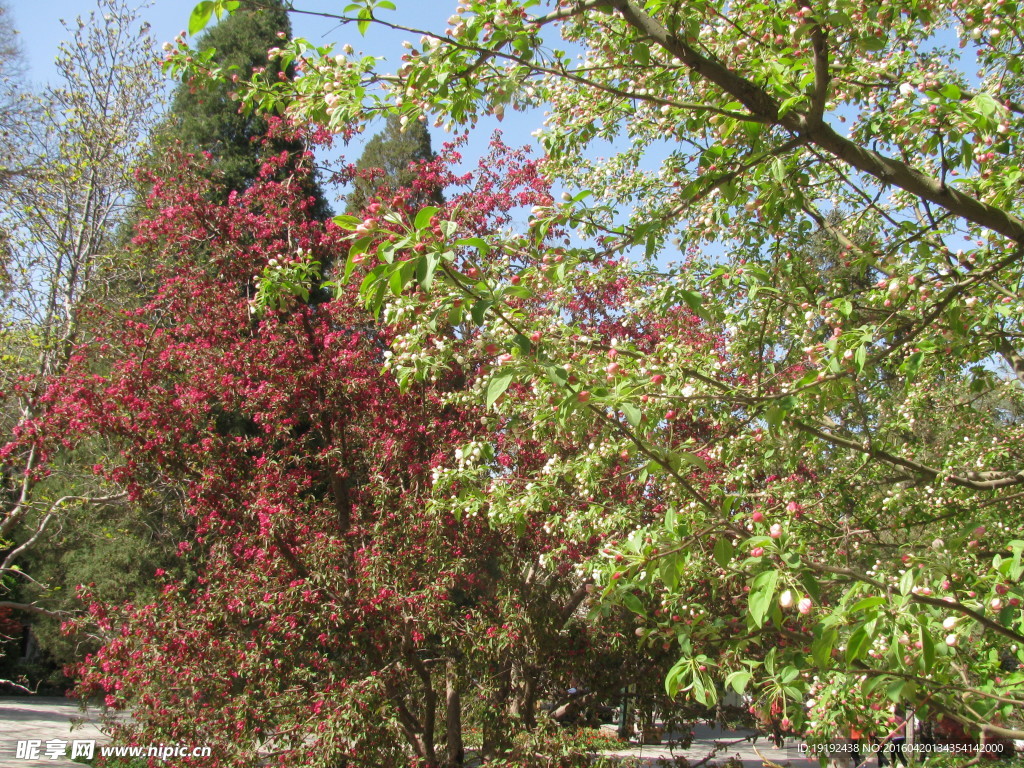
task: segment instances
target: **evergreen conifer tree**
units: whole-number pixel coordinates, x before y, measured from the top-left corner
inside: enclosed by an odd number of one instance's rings
[[[359,174],[354,181],[354,188],[347,198],[347,210],[353,213],[361,211],[381,187],[391,190],[410,189],[418,175],[411,165],[434,159],[429,132],[423,124],[417,121],[409,123],[404,130],[397,116],[388,116],[384,130],[372,137],[356,163],[356,168]]]
[[[284,150],[294,153],[304,150],[300,141],[268,138],[268,121],[260,115],[243,113],[233,96],[231,82],[199,90],[184,81],[175,91],[165,125],[155,138],[156,156],[162,156],[161,148],[177,142],[187,152],[210,152],[214,158],[210,171],[216,181],[214,193],[221,202],[233,191],[241,191],[249,187],[256,178],[265,159]],[[226,17],[199,37],[198,47],[203,50],[214,48],[214,62],[242,78],[250,76],[254,70],[265,69],[271,76],[289,77],[292,73],[267,53],[284,37],[291,34],[291,24],[281,0],[271,0],[260,8],[248,7]],[[316,217],[324,219],[330,216],[330,209],[318,184],[311,182],[309,192],[317,198]]]

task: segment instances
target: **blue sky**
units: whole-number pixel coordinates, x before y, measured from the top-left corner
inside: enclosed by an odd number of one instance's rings
[[[39,85],[56,76],[53,62],[59,43],[69,36],[60,19],[72,22],[78,16],[86,16],[98,7],[96,0],[6,0],[20,37],[29,81]],[[358,50],[388,59],[387,69],[395,68],[403,53],[402,42],[413,37],[407,33],[392,32],[373,25],[364,39],[353,26],[341,26],[333,20],[297,13],[292,15],[293,33],[319,45],[335,43],[337,48],[347,42]],[[494,129],[500,128],[509,146],[538,145],[531,135],[543,118],[536,112],[526,115],[509,112],[501,124],[493,120],[481,121],[464,153],[466,170],[475,166],[477,157],[486,154],[488,142]],[[455,11],[458,0],[398,0],[399,12],[381,11],[381,17],[415,28],[444,30],[447,18]],[[141,8],[138,17],[151,23],[153,36],[158,43],[170,40],[187,27],[190,12],[194,5],[192,0],[152,0],[148,6]],[[338,0],[301,0],[295,4],[305,10],[337,13],[346,4]],[[431,128],[435,148],[448,138],[440,129]],[[361,142],[356,142],[344,152],[351,161],[359,155]],[[362,138],[366,140],[375,132],[372,127]]]
[[[44,3],[34,0],[7,0],[20,35],[31,78],[36,81],[43,81],[53,72],[52,63],[58,44],[67,34],[60,20],[72,21],[78,16],[85,16],[97,7],[95,0],[48,0]],[[193,3],[188,0],[155,0],[139,11],[140,18],[149,21],[159,42],[171,39],[186,27]],[[354,28],[342,29],[329,20],[296,14],[292,16],[295,33],[317,43],[350,42],[358,48],[359,36]],[[432,0],[428,2],[406,3],[401,10],[401,20],[409,26],[441,26],[454,10],[455,0]],[[361,47],[388,47],[392,56],[398,54],[402,37],[373,31],[371,38]],[[301,4],[304,9],[336,12],[344,3],[311,1]]]

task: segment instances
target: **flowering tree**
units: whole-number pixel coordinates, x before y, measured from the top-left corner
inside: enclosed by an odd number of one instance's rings
[[[547,3],[462,1],[444,30],[413,30],[392,20],[393,3],[365,0],[336,17],[363,30],[375,23],[413,35],[399,70],[294,39],[280,54],[304,73],[292,84],[252,78],[243,103],[340,129],[382,110],[413,119],[463,125],[514,108],[544,105],[545,174],[570,188],[563,202],[537,206],[527,226],[508,234],[457,238],[462,228],[428,208],[412,221],[386,206],[354,228],[349,264],[372,267],[360,286],[365,302],[387,320],[403,318],[391,363],[416,380],[449,363],[445,352],[425,343],[435,318],[468,310],[498,357],[478,400],[511,421],[548,413],[539,435],[565,483],[506,484],[497,469],[477,473],[478,493],[502,520],[586,488],[595,506],[552,523],[594,528],[620,512],[633,520],[635,533],[607,550],[608,565],[596,576],[607,599],[635,610],[645,644],[670,643],[679,657],[666,688],[712,702],[723,683],[752,695],[765,718],[825,739],[856,718],[882,729],[893,703],[945,714],[976,731],[1020,738],[1024,696],[1020,518],[1022,341],[1021,91],[1018,3],[801,0],[790,4],[616,0]],[[574,314],[571,296],[586,285],[615,286],[603,336]],[[626,504],[609,500],[593,470],[617,455],[621,474],[640,484]],[[380,245],[379,220],[402,227],[401,249]],[[592,161],[590,149],[608,139],[621,147],[610,159]],[[563,455],[553,443],[588,431],[588,442]],[[548,235],[557,227],[574,229],[577,238],[553,248]],[[448,472],[462,478],[466,469],[451,465],[435,486],[444,504]],[[206,2],[193,14],[197,24],[226,4]],[[682,246],[682,264],[665,266],[674,243]],[[175,72],[188,64],[181,50],[167,64]],[[542,311],[529,303],[538,294],[554,299]],[[191,77],[219,76],[192,66]]]
[[[194,577],[176,578],[160,570],[161,594],[149,605],[91,603],[89,617],[67,629],[95,634],[104,646],[80,667],[80,693],[134,713],[113,727],[123,742],[210,744],[218,766],[256,765],[268,755],[279,765],[462,765],[470,747],[494,765],[548,764],[552,723],[572,721],[640,675],[657,683],[671,662],[670,654],[636,654],[632,612],[612,608],[601,624],[588,623],[583,605],[594,580],[586,564],[615,528],[585,525],[587,509],[608,501],[587,492],[558,496],[554,490],[571,482],[558,464],[595,436],[585,423],[574,435],[555,435],[543,414],[508,420],[476,402],[476,394],[496,365],[492,339],[476,326],[477,308],[448,306],[428,333],[419,328],[414,307],[388,306],[385,325],[359,304],[356,286],[336,285],[333,301],[322,293],[347,270],[373,277],[357,252],[347,265],[331,263],[344,249],[349,225],[372,229],[383,247],[418,253],[406,230],[417,224],[418,240],[445,236],[417,207],[421,199],[447,199],[439,215],[472,239],[509,225],[517,209],[552,202],[535,161],[498,143],[478,174],[453,176],[454,147],[421,168],[413,184],[370,202],[362,219],[339,218],[342,227],[316,219],[316,197],[307,193],[310,155],[269,158],[256,182],[221,205],[207,195],[208,174],[182,158],[172,178],[152,178],[151,215],[140,224],[136,244],[162,267],[161,288],[138,310],[96,309],[97,339],[77,348],[67,371],[47,388],[44,411],[5,452],[34,451],[42,471],[96,440],[110,446],[103,464],[92,467],[99,481],[143,505],[154,492],[180,494],[196,535],[178,545],[198,568]],[[600,335],[620,326],[607,314],[622,286],[614,282],[586,286],[573,313]],[[615,455],[590,470],[604,491],[634,508],[634,479]],[[493,504],[480,489],[489,482],[506,490],[508,505]],[[557,745],[566,760],[585,760],[586,748]],[[535,493],[536,503],[515,505],[512,489]],[[515,384],[505,395],[527,402],[529,389]],[[446,360],[411,353],[421,341]],[[424,273],[414,276],[424,297],[434,281]],[[640,344],[649,332],[622,328]],[[385,206],[393,221],[373,218]],[[540,298],[524,299],[549,314]]]

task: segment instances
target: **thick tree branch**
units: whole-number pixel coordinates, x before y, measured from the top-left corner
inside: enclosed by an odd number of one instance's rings
[[[918,594],[911,593],[909,597],[911,601],[963,614],[971,618],[979,624],[1018,643],[1024,643],[1024,636],[988,618],[967,606],[955,600],[949,601]],[[882,582],[849,568],[840,568],[818,563],[808,562],[809,567],[816,571],[846,577],[872,586],[884,593],[890,592],[891,588]]]
[[[34,603],[23,603],[12,601],[0,601],[0,609],[7,608],[17,611],[31,613],[53,617],[60,617],[67,614],[60,612],[44,608]]]
[[[997,350],[1002,358],[1010,367],[1020,384],[1024,385],[1024,358],[1016,351],[1005,337],[1001,337],[997,346]]]
[[[941,182],[902,162],[861,146],[841,136],[821,120],[794,110],[780,116],[778,102],[762,88],[741,76],[720,62],[706,57],[671,33],[655,19],[644,12],[634,0],[612,0],[612,5],[620,11],[628,23],[643,35],[683,62],[685,66],[738,100],[757,118],[785,127],[797,135],[805,137],[843,161],[883,183],[895,186],[941,207],[960,217],[1019,242],[1024,242],[1024,221],[1000,208],[984,203]]]
[[[943,478],[952,484],[977,490],[996,490],[1006,487],[1024,484],[1024,469],[1016,472],[1004,471],[968,472],[961,474],[949,474],[938,469],[888,452],[872,445],[860,443],[806,423],[798,419],[789,419],[791,423],[800,430],[833,444],[856,451],[890,465],[904,468],[933,480]]]
[[[18,557],[33,546],[35,542],[39,539],[44,532],[47,526],[53,518],[53,513],[49,512],[42,520],[34,533],[20,545],[11,550],[0,565],[0,574],[10,569]]]
[[[588,587],[592,586],[594,582],[593,579],[588,579],[580,585],[562,608],[560,612],[560,619],[563,624],[569,620],[586,597],[588,593]]]
[[[819,19],[815,19],[811,35],[814,60],[814,70],[815,76],[813,97],[809,112],[809,120],[820,123],[824,113],[830,81],[829,66],[829,52],[828,43],[825,31]],[[801,6],[809,11],[814,11],[808,0],[801,0]]]

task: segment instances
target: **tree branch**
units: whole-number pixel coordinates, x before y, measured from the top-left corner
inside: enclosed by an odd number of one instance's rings
[[[910,601],[957,612],[969,617],[981,625],[1018,643],[1024,643],[1024,636],[990,619],[957,601],[949,601],[912,593],[909,595]],[[813,570],[847,577],[870,585],[883,592],[889,593],[892,589],[885,584],[866,575],[849,568],[841,568],[809,562],[808,564]]]
[[[789,420],[798,429],[835,445],[848,448],[888,464],[907,469],[932,479],[944,478],[952,484],[977,490],[997,490],[1001,488],[1024,484],[1024,470],[1013,472],[1007,471],[967,472],[961,475],[955,474],[947,474],[940,470],[921,463],[892,454],[887,451],[843,437],[793,418]]]
[[[655,19],[648,15],[632,0],[611,0],[632,27],[683,62],[685,66],[738,100],[757,118],[787,128],[799,136],[806,137],[841,160],[885,184],[890,184],[938,205],[956,215],[1019,242],[1024,242],[1024,220],[997,207],[984,203],[941,182],[902,162],[861,146],[841,136],[821,120],[794,110],[780,117],[778,102],[765,90],[741,76],[720,62],[706,57],[671,33]]]
[[[12,601],[0,601],[0,609],[7,608],[14,610],[54,617],[60,617],[66,615],[66,612],[56,611],[44,608],[33,603],[23,603]]]

